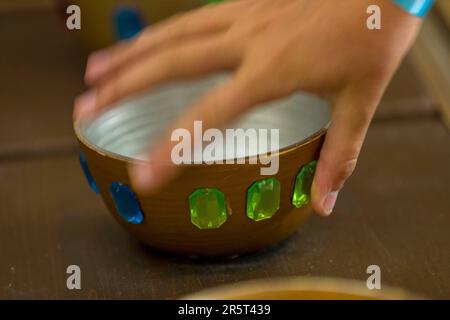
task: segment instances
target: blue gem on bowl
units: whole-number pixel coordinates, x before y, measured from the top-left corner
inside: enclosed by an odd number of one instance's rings
[[[121,184],[117,182],[112,182],[110,186],[110,192],[115,205],[118,212],[123,219],[128,222],[134,224],[140,224],[144,221],[144,216],[139,203],[138,199],[136,195],[129,186]]]
[[[95,181],[90,172],[85,155],[83,152],[80,152],[79,157],[80,164],[85,176],[92,191],[93,191],[97,194],[99,194],[98,186],[97,185]]]

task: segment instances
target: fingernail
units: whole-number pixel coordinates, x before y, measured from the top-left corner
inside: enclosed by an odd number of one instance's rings
[[[135,189],[143,191],[147,191],[153,188],[154,182],[154,178],[153,171],[151,165],[143,163],[137,163],[129,167],[129,173],[132,185]]]
[[[96,103],[96,93],[93,89],[81,95],[76,99],[75,104],[74,115],[75,119],[80,119],[85,117],[89,114],[93,113],[95,111]]]
[[[99,78],[107,71],[109,63],[109,53],[105,50],[101,50],[94,53],[89,56],[85,75],[85,79],[88,83],[94,81]]]
[[[330,215],[331,214],[333,210],[337,199],[338,193],[338,191],[334,191],[327,194],[323,202],[323,206],[324,212],[326,215]]]

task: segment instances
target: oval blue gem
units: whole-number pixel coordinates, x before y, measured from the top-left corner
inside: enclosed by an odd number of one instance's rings
[[[129,39],[133,37],[139,33],[145,26],[142,17],[139,13],[136,8],[130,7],[121,7],[116,9],[114,13],[113,20],[116,33],[119,40],[124,40]]]
[[[133,224],[139,224],[143,222],[144,216],[139,203],[138,199],[136,195],[129,186],[121,184],[117,182],[112,182],[110,186],[110,192],[114,202],[117,210],[121,217],[126,221]]]
[[[96,183],[90,172],[85,156],[83,152],[80,152],[79,157],[80,164],[84,173],[85,176],[91,189],[92,190],[97,194],[99,194],[99,191]]]

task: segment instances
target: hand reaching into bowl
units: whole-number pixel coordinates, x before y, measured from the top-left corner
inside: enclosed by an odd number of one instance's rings
[[[420,25],[420,19],[410,15],[388,0],[348,0],[344,1],[326,0],[240,0],[211,5],[177,16],[151,27],[132,40],[92,54],[89,59],[85,79],[92,89],[78,98],[75,103],[74,118],[81,119],[102,111],[122,99],[168,81],[194,78],[221,71],[229,71],[233,74],[230,80],[207,94],[181,116],[150,151],[152,162],[137,163],[128,169],[134,189],[149,193],[175,175],[177,167],[171,163],[171,145],[170,134],[174,128],[185,128],[191,131],[193,120],[202,120],[204,129],[222,127],[228,122],[257,105],[286,96],[300,90],[325,98],[332,105],[332,118],[318,164],[312,188],[312,204],[315,211],[322,215],[329,215],[333,209],[339,191],[354,170],[368,127],[385,88],[414,39]],[[369,30],[366,25],[368,5],[377,4],[382,10],[381,30]]]

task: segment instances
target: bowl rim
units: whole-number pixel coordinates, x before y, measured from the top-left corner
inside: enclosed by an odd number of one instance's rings
[[[151,160],[147,159],[139,159],[119,154],[97,146],[90,142],[82,133],[82,120],[74,120],[73,125],[74,131],[77,138],[80,142],[91,150],[101,155],[101,156],[128,163],[151,163]],[[277,155],[280,157],[286,154],[301,148],[304,146],[309,144],[320,138],[327,133],[331,120],[329,120],[322,128],[311,135],[293,144],[281,148],[274,152],[270,152],[268,153],[270,157]],[[234,165],[250,165],[249,159],[260,156],[260,154],[252,156],[240,157],[238,158],[234,157],[233,160]],[[209,166],[221,166],[227,163],[222,164],[218,163],[207,164],[203,163],[184,163],[175,165],[178,167],[199,167],[208,165]],[[245,164],[238,164],[237,160],[245,159]]]

